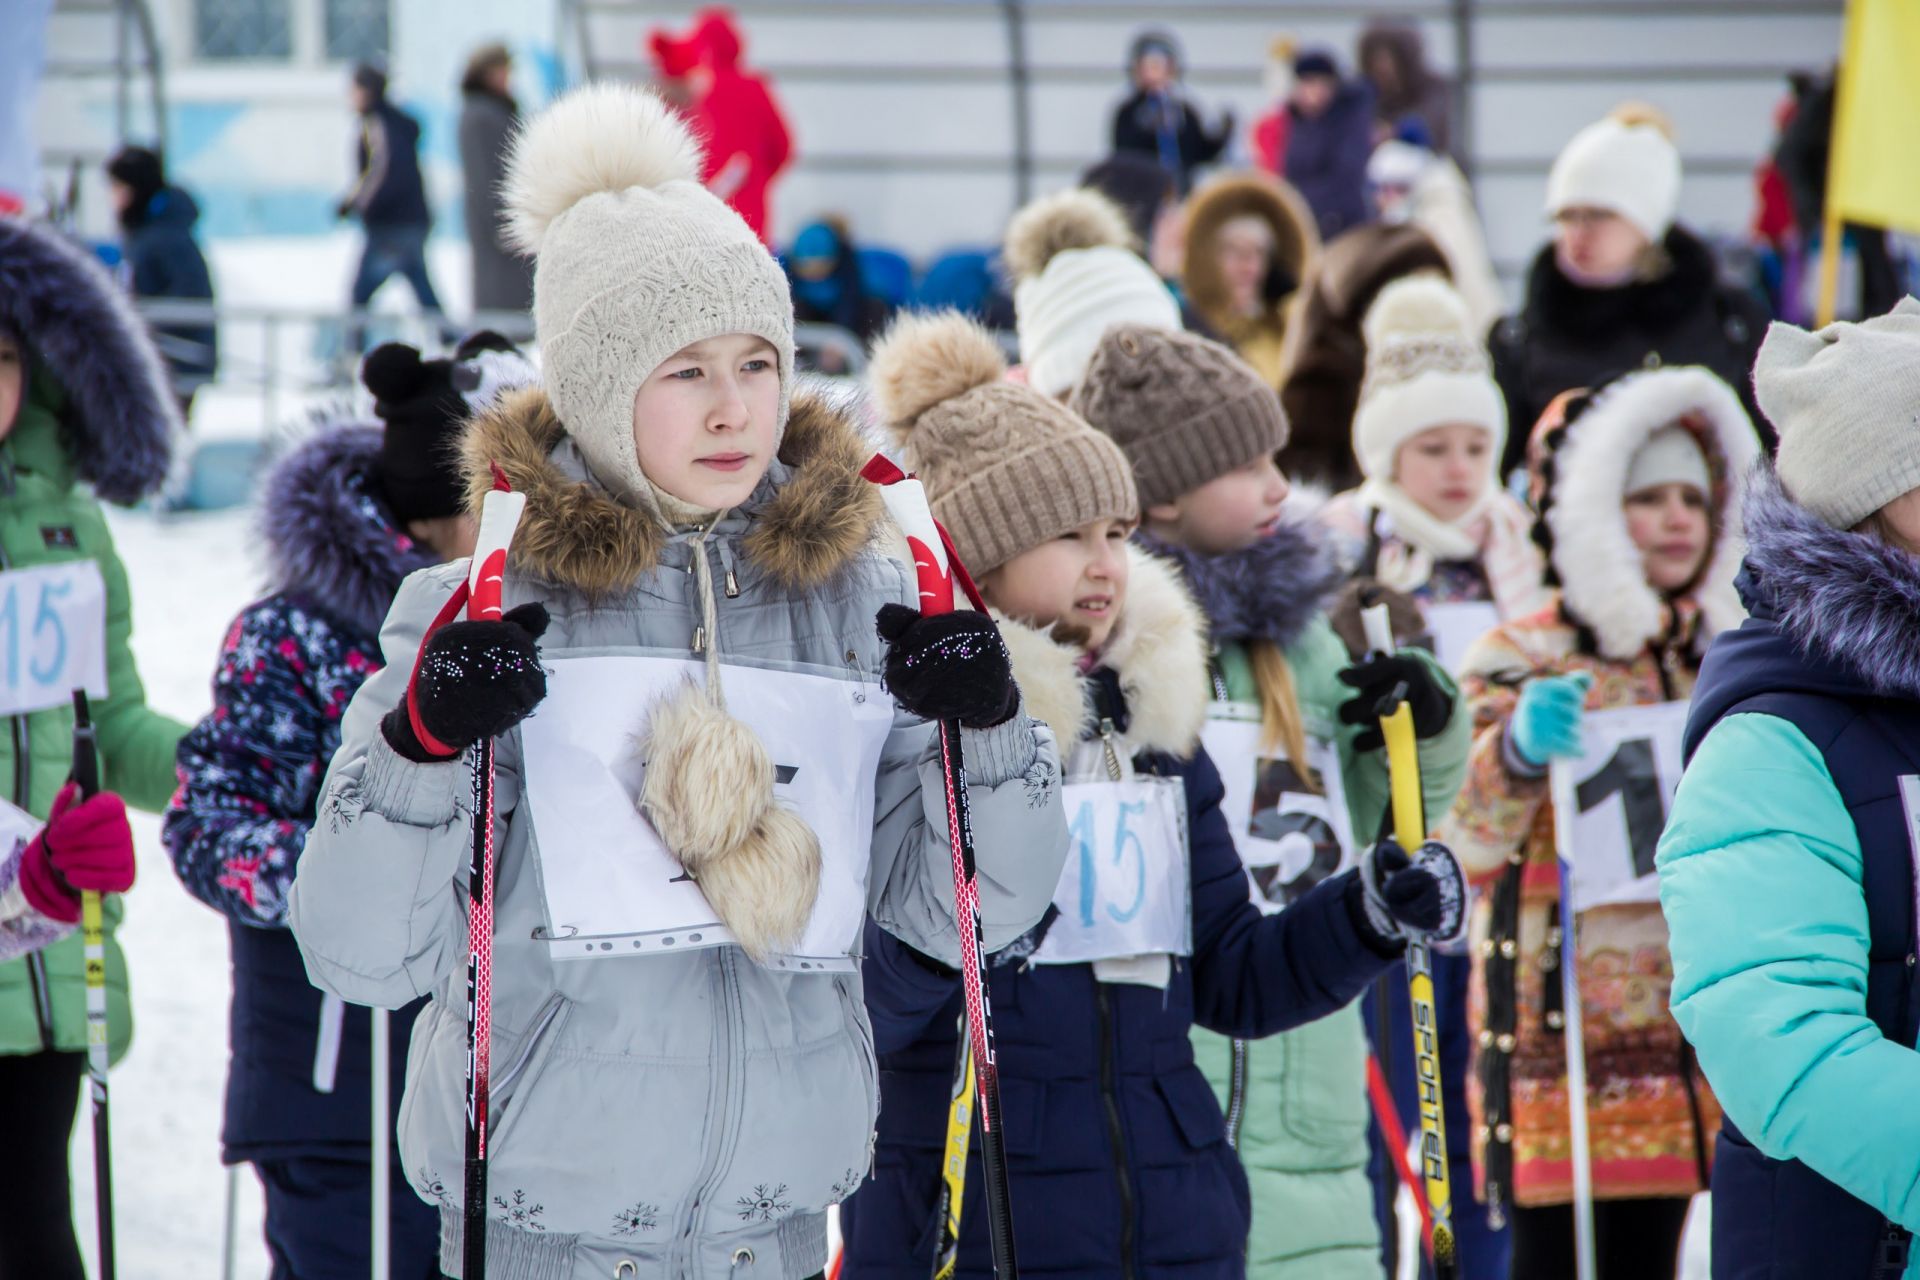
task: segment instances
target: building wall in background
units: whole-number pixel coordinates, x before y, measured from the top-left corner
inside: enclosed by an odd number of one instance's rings
[[[1476,185],[1496,259],[1510,279],[1545,234],[1540,207],[1547,165],[1574,130],[1624,99],[1647,99],[1674,117],[1687,168],[1681,216],[1708,233],[1738,235],[1751,212],[1751,170],[1766,148],[1786,71],[1828,66],[1838,46],[1841,0],[1474,0],[1470,32],[1479,79],[1471,108]],[[991,0],[843,0],[822,4],[736,0],[753,64],[770,72],[798,139],[798,162],[775,193],[776,228],[783,237],[822,210],[848,213],[862,237],[920,256],[957,245],[992,244],[1016,200],[1005,18]],[[251,0],[290,6],[290,57],[277,62],[216,62],[192,56],[197,5],[223,0],[154,0],[168,54],[174,166],[202,197],[210,236],[314,234],[330,227],[332,203],[350,178],[351,122],[344,104],[345,65],[324,55],[326,5],[347,0]],[[1172,24],[1187,49],[1192,90],[1212,112],[1231,104],[1244,126],[1267,107],[1260,83],[1268,43],[1283,32],[1350,58],[1364,21],[1384,9],[1411,14],[1426,34],[1431,63],[1449,73],[1456,63],[1451,0],[1275,2],[1028,0],[1036,192],[1060,188],[1104,152],[1110,111],[1125,90],[1121,60],[1132,32],[1154,21]],[[521,56],[516,90],[535,104],[563,82],[561,67],[643,78],[642,39],[653,24],[683,25],[696,5],[686,0],[389,0],[395,98],[423,118],[428,173],[441,235],[459,234],[455,83],[470,48],[487,39],[507,39]],[[112,113],[98,85],[50,113],[111,130]],[[42,132],[49,100],[70,91],[50,86],[43,96]]]

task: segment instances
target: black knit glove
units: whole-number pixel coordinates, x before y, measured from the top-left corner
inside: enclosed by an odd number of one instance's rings
[[[986,729],[1005,722],[1019,709],[1019,691],[1012,674],[1011,658],[995,624],[987,615],[970,609],[926,617],[908,606],[887,603],[875,617],[879,636],[889,644],[884,667],[885,684],[902,707],[923,719],[938,721],[956,720],[965,728]]]
[[[1376,655],[1340,670],[1337,678],[1359,692],[1339,707],[1339,718],[1344,724],[1368,726],[1354,738],[1353,749],[1361,753],[1379,750],[1385,745],[1379,722],[1383,702],[1399,685],[1405,685],[1405,696],[1411,709],[1417,738],[1430,739],[1445,729],[1453,712],[1453,699],[1438,680],[1431,667],[1418,658],[1402,655]]]
[[[1452,852],[1439,842],[1427,841],[1411,856],[1390,836],[1362,854],[1356,889],[1349,889],[1348,902],[1357,926],[1378,951],[1392,951],[1416,933],[1441,941],[1457,938],[1464,926],[1467,891],[1466,880]]]
[[[536,642],[549,625],[546,607],[532,602],[507,612],[501,619],[450,623],[433,634],[426,644],[406,700],[387,714],[381,725],[388,744],[403,757],[421,764],[451,760],[476,743],[505,733],[531,713],[546,695],[546,681]],[[422,728],[447,751],[436,750],[422,743],[409,714],[408,701],[415,707]]]

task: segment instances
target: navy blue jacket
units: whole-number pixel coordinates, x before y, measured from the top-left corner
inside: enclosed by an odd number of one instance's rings
[[[1902,775],[1920,775],[1920,704],[1909,669],[1920,624],[1913,609],[1920,582],[1909,567],[1901,584],[1876,559],[1900,554],[1827,529],[1789,504],[1769,475],[1758,480],[1746,508],[1753,549],[1738,584],[1751,616],[1742,627],[1716,639],[1694,688],[1684,747],[1689,760],[1716,723],[1738,713],[1758,713],[1789,721],[1816,747],[1856,829],[1863,860],[1863,889],[1869,924],[1866,1014],[1889,1041],[1912,1047],[1920,1033],[1920,988],[1916,988],[1915,847],[1898,787]],[[1903,1266],[1874,1271],[1877,1258],[1906,1249],[1906,1237],[1875,1209],[1799,1162],[1765,1157],[1728,1118],[1720,1131],[1712,1172],[1714,1280],[1864,1280],[1902,1275]]]
[[[211,301],[214,296],[209,269],[192,231],[200,213],[190,193],[175,187],[164,187],[153,195],[143,210],[127,218],[123,225],[125,254],[135,298]],[[176,387],[183,390],[212,378],[217,366],[217,335],[213,325],[161,324],[152,326],[157,343],[170,368]]]
[[[382,664],[377,629],[405,573],[435,560],[398,530],[373,492],[369,476],[381,435],[371,426],[331,426],[284,458],[266,483],[264,533],[278,591],[244,610],[225,639],[214,679],[214,710],[182,740],[177,757],[182,784],[165,817],[162,837],[185,888],[227,917],[232,944],[231,1054],[222,1140],[227,1162],[365,1153],[372,1136],[370,1011],[326,998],[310,984],[296,943],[286,924],[286,894],[315,812],[320,785],[340,739],[342,716],[355,690]],[[390,1073],[394,1106],[401,1096],[409,1032],[422,1000],[393,1014]]]
[[[426,227],[431,221],[418,155],[421,128],[412,117],[382,99],[361,117],[361,126],[356,143],[357,183],[345,202],[365,226]]]
[[[1372,151],[1372,132],[1374,125],[1374,96],[1370,87],[1358,80],[1342,82],[1332,102],[1321,115],[1308,119],[1289,108],[1292,118],[1284,165],[1286,181],[1297,189],[1313,211],[1323,241],[1330,241],[1340,233],[1373,220],[1366,196],[1366,165]]]
[[[1301,1025],[1345,1006],[1393,961],[1365,940],[1356,923],[1359,883],[1352,872],[1326,880],[1280,915],[1263,916],[1249,902],[1248,881],[1222,813],[1223,785],[1212,761],[1202,751],[1186,761],[1155,752],[1135,758],[1138,771],[1182,779],[1188,806],[1194,956],[1176,962],[1169,988],[1099,983],[1090,965],[996,964],[990,977],[1019,1260],[1026,1276],[1091,1280],[1200,1280],[1243,1276],[1250,1193],[1214,1093],[1194,1061],[1188,1033],[1195,1023],[1225,1035],[1256,1038]],[[938,1178],[962,1001],[956,978],[937,973],[890,936],[868,926],[865,989],[880,1063],[882,1100],[874,1175],[842,1209],[846,1280],[924,1280],[931,1268]],[[977,1142],[967,1176],[959,1275],[986,1280],[992,1273]]]

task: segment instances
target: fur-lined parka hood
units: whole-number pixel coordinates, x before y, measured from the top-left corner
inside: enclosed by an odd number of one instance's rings
[[[1756,470],[1746,499],[1745,520],[1750,549],[1739,587],[1756,616],[1770,619],[1805,660],[1857,680],[1863,693],[1920,700],[1920,581],[1920,557],[1868,535],[1830,527],[1787,496],[1771,466]]]
[[[1231,310],[1227,287],[1218,266],[1216,238],[1224,223],[1248,214],[1260,217],[1273,229],[1276,265],[1293,283],[1288,293],[1310,278],[1321,247],[1316,223],[1303,198],[1292,187],[1269,175],[1248,173],[1225,176],[1207,184],[1188,201],[1187,245],[1182,279],[1192,306],[1218,328],[1230,327]],[[1270,300],[1277,309],[1285,295]]]
[[[167,476],[171,446],[180,429],[180,418],[164,367],[143,324],[126,297],[96,261],[52,232],[12,219],[0,218],[0,328],[20,339],[33,365],[57,386],[61,444],[80,477],[104,500],[128,505],[159,488]]]
[[[1634,454],[1661,428],[1678,424],[1693,433],[1708,460],[1713,490],[1710,499],[1713,544],[1696,586],[1686,594],[1699,605],[1702,620],[1697,643],[1702,650],[1717,633],[1737,625],[1745,615],[1732,584],[1746,550],[1741,521],[1741,499],[1746,479],[1760,453],[1758,437],[1732,388],[1704,367],[1672,367],[1632,373],[1603,386],[1588,400],[1573,402],[1565,424],[1545,430],[1537,454],[1541,470],[1535,487],[1545,495],[1536,536],[1549,554],[1550,583],[1561,586],[1564,607],[1572,621],[1590,631],[1599,655],[1624,662],[1638,655],[1668,625],[1667,602],[1646,580],[1641,555],[1630,536],[1622,504]]]
[[[414,541],[394,518],[379,495],[373,476],[382,441],[380,426],[340,416],[320,423],[314,434],[283,457],[267,476],[261,500],[260,525],[270,568],[272,590],[304,596],[369,633],[376,635],[406,575],[439,562],[432,550]]]
[[[600,600],[625,591],[657,565],[671,534],[651,512],[622,504],[590,474],[542,388],[525,388],[509,394],[470,423],[462,443],[470,509],[476,511],[493,482],[491,468],[497,464],[514,490],[527,494],[527,508],[512,543],[511,562],[517,570]],[[825,584],[878,537],[885,519],[877,489],[859,474],[873,450],[848,409],[810,388],[796,389],[778,457],[752,495],[738,509],[748,525],[741,542],[748,561],[788,590],[809,590]]]
[[[1327,605],[1343,579],[1321,525],[1310,520],[1286,520],[1271,534],[1241,552],[1210,557],[1142,533],[1137,536],[1144,549],[1173,565],[1197,600],[1214,643],[1243,643],[1266,639],[1283,650],[1292,646]]]
[[[1204,619],[1173,566],[1133,546],[1128,547],[1129,578],[1123,614],[1100,657],[1100,666],[1114,673],[1128,713],[1123,735],[1134,750],[1162,752],[1187,759],[1196,749],[1206,716],[1207,641]],[[1073,747],[1094,734],[1094,675],[1082,672],[1083,649],[1024,623],[1001,617],[1000,625],[1029,717],[1052,728],[1065,760]]]

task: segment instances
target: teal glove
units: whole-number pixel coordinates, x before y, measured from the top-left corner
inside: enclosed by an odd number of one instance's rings
[[[1583,749],[1581,730],[1585,699],[1592,683],[1591,673],[1582,672],[1569,675],[1537,678],[1526,683],[1521,690],[1508,730],[1510,744],[1521,760],[1537,769],[1545,767],[1552,759],[1577,757]]]

